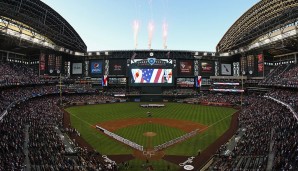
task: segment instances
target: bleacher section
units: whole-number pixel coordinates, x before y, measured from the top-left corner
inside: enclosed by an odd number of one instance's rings
[[[283,87],[298,88],[298,65],[296,64],[284,64],[279,66],[268,75],[263,81],[259,83],[259,85],[264,86],[274,86]]]
[[[22,85],[27,84],[36,84],[40,83],[40,80],[37,74],[38,73],[33,72],[35,71],[27,65],[26,64],[18,63],[0,62],[0,86]]]
[[[209,168],[209,170],[224,170],[232,168],[238,170],[280,170],[297,168],[297,151],[298,145],[297,141],[292,141],[298,138],[296,131],[298,128],[297,121],[289,110],[284,106],[271,100],[260,97],[256,97],[250,100],[252,104],[242,111],[239,117],[239,131],[244,130],[244,135],[238,140],[236,140],[237,145],[232,149],[228,149],[231,151],[227,155],[223,155],[226,150],[228,145],[222,147],[215,156],[213,164]]]

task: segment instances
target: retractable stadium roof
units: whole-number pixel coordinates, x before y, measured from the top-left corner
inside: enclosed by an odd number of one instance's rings
[[[79,35],[67,21],[63,17],[50,7],[41,1],[39,0],[0,0],[0,16],[5,18],[12,19],[10,22],[17,21],[32,28],[39,34],[44,36],[49,39],[57,45],[74,51],[85,53],[88,50],[84,42]]]
[[[292,23],[296,23],[298,18],[298,0],[261,0],[246,12],[231,26],[217,45],[216,50],[220,53],[224,53],[238,49],[251,43],[259,37],[263,35],[271,32],[275,30],[283,28]]]

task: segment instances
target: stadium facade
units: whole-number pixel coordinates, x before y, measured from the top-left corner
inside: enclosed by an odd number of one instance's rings
[[[288,88],[295,91],[298,87],[296,71],[297,67],[298,39],[298,0],[261,0],[241,16],[229,29],[217,45],[215,52],[202,51],[162,50],[149,49],[145,50],[121,50],[87,51],[87,47],[79,35],[63,17],[43,2],[38,0],[0,0],[0,60],[5,69],[7,63],[23,65],[37,73],[38,81],[32,79],[31,75],[26,77],[27,81],[15,77],[11,80],[9,73],[2,76],[0,82],[2,92],[6,91],[11,88],[23,88],[40,85],[46,87],[50,85],[59,86],[61,95],[62,86],[68,87],[67,92],[73,91],[71,86],[78,85],[76,92],[83,91],[81,87],[89,86],[102,94],[125,98],[132,101],[165,101],[181,99],[188,97],[196,97],[203,92],[217,92],[233,94],[268,91],[272,88]],[[0,121],[7,115],[9,110],[24,99],[12,103],[8,106],[0,116]],[[44,95],[35,92],[34,97]],[[117,88],[121,92],[116,92]]]

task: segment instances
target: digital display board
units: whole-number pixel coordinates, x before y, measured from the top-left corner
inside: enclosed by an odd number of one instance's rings
[[[94,61],[90,61],[90,73],[93,75],[101,75],[102,73],[102,63],[103,65],[102,61],[98,60]]]
[[[131,69],[131,83],[136,84],[172,84],[173,82],[173,80],[172,69],[151,68],[145,68],[137,69],[133,68],[135,69]]]
[[[213,61],[201,61],[199,64],[199,75],[206,76],[211,76],[215,75],[215,62]],[[220,66],[221,65],[217,64],[217,71],[219,75],[220,72]]]
[[[51,75],[55,75],[54,71],[55,67],[55,55],[53,54],[49,54],[48,57],[48,73]]]
[[[261,73],[263,73],[264,69],[264,61],[263,54],[259,54],[258,56],[257,54],[258,62],[258,72]],[[259,74],[261,75],[263,74]]]
[[[109,84],[112,85],[125,85],[126,83],[126,78],[109,78]]]
[[[109,75],[112,76],[125,76],[126,74],[126,60],[120,59],[118,60],[109,60]]]
[[[201,62],[201,72],[204,73],[212,73],[213,71],[213,63],[211,62]]]
[[[180,87],[194,87],[194,82],[195,84],[194,79],[195,78],[177,78],[177,86]]]
[[[82,74],[82,63],[73,63],[72,66],[72,74]]]
[[[221,75],[232,75],[232,67],[231,66],[233,65],[229,64],[221,64]]]
[[[178,71],[178,75],[181,76],[193,76],[194,69],[193,68],[193,61],[179,61]]]
[[[255,69],[254,55],[251,55],[247,56],[247,62],[248,74],[252,75],[254,73]]]
[[[40,55],[39,62],[39,71],[40,75],[44,75],[46,70],[46,59],[45,54],[41,53]]]

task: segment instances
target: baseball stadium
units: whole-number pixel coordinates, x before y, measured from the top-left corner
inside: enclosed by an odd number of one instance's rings
[[[146,170],[167,171],[182,171],[186,170],[203,171],[257,170],[261,171],[298,170],[298,67],[297,63],[298,45],[298,0],[261,0],[252,6],[236,20],[214,46],[215,51],[168,49],[166,36],[168,25],[163,25],[164,36],[162,49],[153,49],[151,40],[153,24],[149,23],[149,49],[137,49],[139,22],[134,20],[134,48],[125,50],[90,50],[79,34],[64,17],[42,0],[0,0],[0,171],[24,170],[41,171],[71,170],[78,171],[142,171]],[[152,6],[153,0],[147,3]]]

